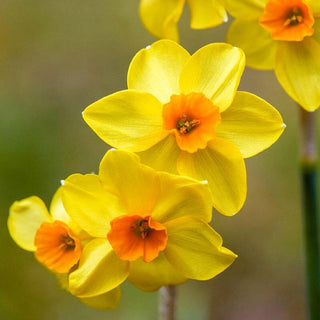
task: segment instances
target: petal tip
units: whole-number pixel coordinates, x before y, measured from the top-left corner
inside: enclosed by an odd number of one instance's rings
[[[151,48],[151,45],[148,45],[144,48],[147,50]]]
[[[281,126],[281,128],[286,128],[286,124],[284,122]]]
[[[64,180],[60,180],[61,187],[62,186],[64,186],[65,182]]]

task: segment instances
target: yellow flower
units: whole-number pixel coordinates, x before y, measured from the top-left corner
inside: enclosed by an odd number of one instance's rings
[[[216,26],[228,20],[227,14],[223,6],[221,5],[220,0],[141,0],[140,5],[140,17],[146,29],[153,35],[158,38],[165,38],[178,41],[179,37],[177,27],[178,20],[179,20],[186,1],[190,10],[191,20],[191,28],[196,29],[204,29]]]
[[[160,40],[149,47],[138,52],[132,61],[128,73],[128,90],[121,91],[108,96],[90,105],[83,113],[84,119],[100,138],[113,147],[139,153],[142,162],[158,170],[189,176],[198,180],[207,180],[212,194],[214,207],[224,214],[233,215],[241,209],[246,197],[246,172],[243,158],[252,156],[267,148],[276,141],[285,128],[280,114],[269,104],[251,93],[236,91],[246,62],[242,51],[227,44],[211,44],[204,47],[191,56],[188,52],[176,43],[169,40]]]
[[[69,216],[62,205],[61,198],[61,188],[59,188],[53,197],[50,208],[51,216],[41,198],[34,196],[15,202],[10,208],[10,212],[8,220],[8,226],[9,232],[14,241],[22,248],[28,251],[35,252],[36,259],[56,274],[64,288],[68,290],[68,273],[75,269],[78,262],[81,257],[83,244],[88,241],[89,235],[78,226]],[[118,304],[120,300],[120,287],[113,290],[103,295],[79,298],[80,300],[89,306],[99,309],[114,309]]]
[[[200,280],[210,279],[226,269],[235,259],[236,255],[222,246],[222,238],[208,224],[212,217],[210,194],[207,185],[189,178],[156,171],[140,163],[138,156],[130,152],[110,149],[100,163],[99,175],[89,174],[85,175],[75,174],[67,178],[63,187],[62,200],[69,214],[93,238],[83,250],[83,256],[80,261],[78,269],[70,274],[69,284],[71,292],[77,296],[90,295],[99,295],[116,287],[128,278],[137,287],[146,291],[158,290],[161,286],[180,284],[189,278]]]
[[[274,69],[277,79],[289,96],[308,111],[314,111],[320,106],[320,5],[318,0],[253,0],[245,1],[221,0],[229,11],[236,19],[231,25],[227,35],[227,41],[243,49],[247,58],[247,66],[258,69]]]

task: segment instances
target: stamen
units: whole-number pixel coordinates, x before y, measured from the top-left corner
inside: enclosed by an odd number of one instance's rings
[[[296,6],[294,7],[293,7],[291,11],[288,13],[287,18],[284,23],[284,26],[293,26],[298,25],[298,24],[303,22],[303,17],[301,12]]]
[[[130,229],[136,234],[139,235],[142,239],[146,239],[149,234],[152,230],[149,225],[148,222],[149,221],[144,219],[140,219],[130,225]]]
[[[178,119],[177,126],[177,130],[182,134],[186,134],[190,133],[193,129],[200,125],[200,120],[196,119],[192,119],[188,118],[186,114],[184,112],[179,120]]]

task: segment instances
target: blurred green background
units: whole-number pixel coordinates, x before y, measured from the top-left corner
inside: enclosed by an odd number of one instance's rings
[[[62,179],[73,173],[97,172],[99,162],[107,148],[82,120],[81,113],[87,105],[106,95],[126,88],[126,72],[131,59],[137,51],[156,40],[143,27],[138,16],[139,0],[43,1],[1,0],[0,8],[0,320],[99,319],[157,319],[157,293],[143,293],[126,282],[123,286],[123,294],[119,308],[114,311],[97,311],[89,308],[61,289],[53,275],[37,262],[32,254],[21,249],[10,238],[6,225],[8,209],[13,202],[36,194],[49,205],[52,196]],[[178,288],[178,320],[297,320],[306,319],[305,312],[302,236],[302,227],[300,215],[299,177],[297,172],[299,143],[298,108],[289,98],[277,82],[273,73],[246,69],[239,88],[257,94],[275,106],[282,114],[287,128],[277,143],[259,155],[246,160],[248,177],[248,196],[244,208],[236,216],[229,218],[214,212],[213,226],[224,237],[224,245],[240,255],[235,263],[218,277],[206,282],[190,281]],[[209,30],[197,31],[189,29],[189,13],[186,9],[179,24],[182,45],[192,53],[209,42],[223,42],[228,24]]]

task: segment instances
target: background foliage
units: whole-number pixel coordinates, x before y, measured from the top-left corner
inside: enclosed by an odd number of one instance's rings
[[[8,209],[12,202],[33,195],[39,195],[48,205],[60,181],[73,173],[97,172],[99,162],[107,148],[82,120],[81,113],[87,105],[108,94],[126,88],[126,72],[131,59],[137,51],[156,40],[145,31],[138,17],[139,0],[43,1],[2,0],[0,4],[0,318],[7,320],[111,319],[116,320],[157,319],[157,293],[143,293],[127,283],[123,287],[123,295],[119,308],[114,311],[98,311],[90,309],[59,288],[56,279],[34,259],[33,254],[22,250],[9,237],[6,225]],[[286,95],[272,73],[246,69],[239,88],[257,94],[275,106],[282,113],[287,129],[276,144],[258,156],[247,160],[248,184],[248,196],[245,206],[237,216],[227,218],[214,211],[213,227],[223,236],[225,245],[240,256],[231,267],[219,276],[207,282],[190,281],[179,288],[178,319],[261,320],[277,319],[304,320],[304,297],[299,188],[299,179],[297,175],[298,156],[297,107]],[[201,32],[189,29],[189,13],[186,9],[180,24],[181,44],[192,53],[209,42],[223,42],[228,24]]]

